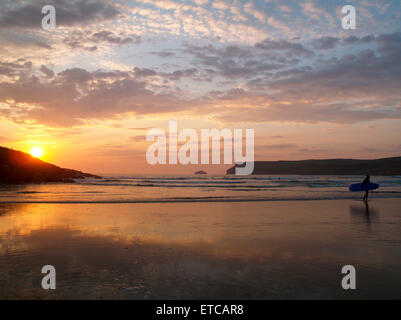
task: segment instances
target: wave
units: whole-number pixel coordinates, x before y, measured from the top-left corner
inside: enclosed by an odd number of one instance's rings
[[[39,194],[44,192],[36,191],[18,191],[15,193],[20,194]]]
[[[187,203],[210,202],[255,202],[300,201],[313,201],[322,200],[326,201],[335,200],[361,200],[361,198],[350,195],[338,195],[334,196],[306,196],[284,197],[223,197],[225,196],[217,197],[210,196],[202,197],[185,197],[163,198],[133,199],[117,199],[95,200],[70,200],[12,200],[0,201],[1,204],[124,204],[147,203]],[[390,199],[395,198],[399,199],[401,197],[394,197],[390,195],[384,197],[376,196],[375,199]]]
[[[329,198],[323,198],[315,197],[305,198],[299,197],[301,198],[248,198],[244,199],[236,198],[227,199],[195,198],[169,199],[145,199],[137,200],[139,199],[131,200],[96,200],[92,201],[88,200],[54,200],[22,201],[0,201],[0,203],[5,204],[124,204],[147,203],[170,203],[195,202],[193,203],[202,202],[257,202],[280,201],[301,201],[324,200],[337,200],[356,199],[351,197]]]
[[[362,193],[352,193],[348,191],[348,186],[352,183],[357,182],[360,177],[328,176],[204,176],[139,176],[123,176],[125,177],[107,176],[102,179],[93,179],[79,180],[75,183],[52,183],[36,185],[6,186],[0,186],[0,203],[151,203],[166,202],[237,201],[280,201],[303,200],[360,199]],[[380,184],[380,189],[371,193],[377,198],[401,198],[401,179],[397,177],[375,177],[374,181]]]

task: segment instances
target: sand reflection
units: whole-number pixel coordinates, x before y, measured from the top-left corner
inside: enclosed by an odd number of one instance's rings
[[[347,226],[349,222],[344,215],[349,204],[345,202],[295,201],[291,202],[251,203],[97,204],[0,204],[0,298],[130,298],[134,299],[251,298],[344,297],[344,292],[338,287],[339,268],[344,262],[367,266],[374,269],[386,264],[390,270],[388,277],[399,271],[400,259],[387,245],[386,250],[381,250],[380,231],[375,239],[359,240],[359,234]],[[57,291],[46,292],[40,288],[40,269],[45,263],[56,266],[58,276]],[[369,296],[372,292],[360,290],[363,297]],[[393,235],[392,239],[399,241],[400,236]]]

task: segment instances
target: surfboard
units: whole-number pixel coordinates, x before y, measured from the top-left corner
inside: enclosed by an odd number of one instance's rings
[[[366,183],[364,189],[362,189],[362,183],[356,183],[351,185],[350,184],[349,190],[354,192],[355,191],[359,191],[374,190],[378,188],[379,188],[379,184],[375,183]]]

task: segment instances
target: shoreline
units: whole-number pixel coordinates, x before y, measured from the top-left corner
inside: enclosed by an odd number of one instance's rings
[[[363,202],[362,198],[347,198],[293,198],[287,199],[283,198],[279,199],[177,199],[155,200],[151,199],[147,200],[115,200],[117,201],[110,200],[100,201],[102,200],[94,201],[24,201],[0,201],[0,204],[144,204],[151,203],[149,204],[166,203],[221,203],[244,202],[275,202],[316,201],[347,201],[347,200]],[[375,198],[369,199],[368,204],[374,201],[381,200],[390,200],[401,199],[401,197],[381,197],[379,198]]]

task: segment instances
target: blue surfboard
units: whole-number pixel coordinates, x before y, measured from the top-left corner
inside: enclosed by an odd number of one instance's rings
[[[375,183],[366,183],[364,189],[362,189],[362,183],[357,183],[350,185],[349,190],[354,192],[357,191],[361,191],[374,190],[379,188],[379,184]]]

